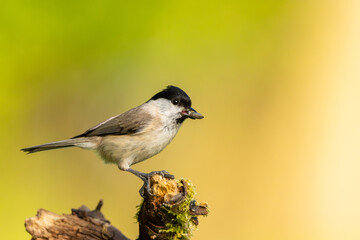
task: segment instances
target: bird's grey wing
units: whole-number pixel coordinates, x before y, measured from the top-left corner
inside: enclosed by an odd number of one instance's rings
[[[91,128],[82,134],[78,135],[72,138],[85,137],[97,136],[114,135],[129,135],[138,133],[142,131],[148,124],[148,123],[152,121],[152,116],[146,112],[139,106],[128,111],[124,113],[110,118]]]

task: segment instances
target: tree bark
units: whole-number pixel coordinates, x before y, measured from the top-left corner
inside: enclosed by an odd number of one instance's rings
[[[194,187],[187,181],[183,180],[179,181],[165,178],[160,175],[153,175],[150,180],[150,193],[145,191],[143,195],[143,201],[140,206],[136,215],[139,225],[139,240],[157,239],[161,240],[170,239],[190,239],[192,232],[198,224],[198,215],[208,215],[207,204],[203,203],[197,205],[194,199]],[[59,215],[43,209],[39,209],[36,216],[26,219],[25,224],[26,229],[31,235],[34,240],[60,239],[99,240],[111,239],[116,240],[130,240],[109,222],[101,213],[102,201],[100,201],[97,207],[92,211],[84,205],[78,209],[72,209],[72,214],[67,214]]]

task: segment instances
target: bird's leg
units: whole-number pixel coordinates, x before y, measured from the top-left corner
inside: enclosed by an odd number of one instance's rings
[[[144,197],[144,190],[146,190],[149,195],[151,195],[150,180],[151,176],[158,174],[159,175],[166,178],[172,179],[176,178],[168,172],[164,170],[160,171],[155,171],[148,173],[143,173],[133,169],[129,168],[124,171],[127,171],[135,175],[144,181],[144,185],[142,187],[139,192],[142,197]]]

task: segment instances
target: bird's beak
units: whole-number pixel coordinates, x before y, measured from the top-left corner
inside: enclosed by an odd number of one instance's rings
[[[204,118],[204,116],[196,111],[196,110],[190,107],[188,108],[184,111],[183,110],[182,115],[187,117],[191,119],[200,119]]]

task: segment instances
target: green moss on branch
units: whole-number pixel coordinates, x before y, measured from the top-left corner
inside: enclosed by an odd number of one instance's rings
[[[139,223],[140,233],[139,240],[148,239],[190,239],[194,230],[196,230],[198,223],[197,217],[200,215],[208,215],[207,204],[203,203],[198,206],[194,198],[195,194],[195,188],[191,182],[187,180],[183,180],[179,181],[165,178],[159,175],[154,175],[151,179],[151,185],[152,195],[145,195],[143,202],[139,207],[139,210],[136,216]]]

